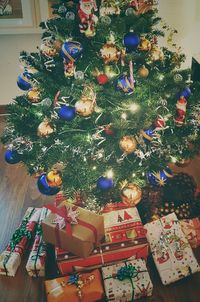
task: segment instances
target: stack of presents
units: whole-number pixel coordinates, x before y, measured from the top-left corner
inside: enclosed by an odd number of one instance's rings
[[[58,206],[48,205],[43,208],[28,208],[20,225],[13,235],[7,247],[0,256],[0,275],[14,276],[20,264],[21,259],[30,241],[33,241],[32,247],[26,267],[28,274],[33,277],[44,276],[48,242],[55,246],[56,261],[60,274],[58,278],[45,281],[45,288],[48,302],[80,301],[84,302],[105,301],[133,301],[139,298],[152,295],[153,285],[146,264],[147,257],[151,252],[163,285],[168,284],[200,271],[198,263],[191,249],[200,245],[200,222],[199,218],[179,221],[174,212],[161,218],[143,225],[136,207],[129,207],[123,203],[107,204],[99,215],[63,200]]]

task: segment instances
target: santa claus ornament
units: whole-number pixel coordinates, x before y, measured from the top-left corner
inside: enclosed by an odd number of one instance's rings
[[[90,38],[94,36],[95,36],[96,32],[95,30],[95,26],[98,20],[98,18],[95,14],[94,16],[94,11],[97,11],[96,1],[94,0],[80,0],[79,2],[79,6],[78,15],[80,20],[79,29],[80,27],[80,32],[85,34],[86,37]]]
[[[176,108],[176,116],[175,120],[176,126],[182,126],[185,122],[185,118],[186,110],[187,100],[183,97],[185,96],[181,96],[179,100],[177,101]]]

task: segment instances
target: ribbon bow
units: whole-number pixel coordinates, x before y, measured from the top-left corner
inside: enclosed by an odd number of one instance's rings
[[[67,234],[70,238],[72,235],[72,229],[71,225],[74,224],[78,224],[77,218],[79,214],[77,207],[71,206],[73,207],[67,207],[63,206],[58,208],[53,205],[46,205],[46,209],[47,207],[52,213],[56,214],[62,218],[64,219],[66,231]],[[55,221],[56,223],[56,220]]]
[[[129,279],[137,277],[138,273],[137,269],[132,264],[128,264],[127,266],[122,267],[117,271],[116,278],[121,281],[126,280],[124,279]]]

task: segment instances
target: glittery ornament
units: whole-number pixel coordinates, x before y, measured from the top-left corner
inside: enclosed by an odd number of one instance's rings
[[[50,107],[52,104],[52,100],[50,98],[46,98],[41,101],[41,105],[45,107]]]
[[[174,78],[174,82],[176,83],[180,83],[183,79],[182,75],[180,74],[175,74],[173,78]]]
[[[148,77],[149,73],[149,71],[145,66],[144,64],[142,67],[141,66],[139,70],[138,70],[140,77],[144,78]]]
[[[107,75],[105,74],[100,74],[97,76],[97,80],[100,85],[105,85],[109,80]]]
[[[57,187],[61,185],[62,183],[62,179],[60,171],[56,170],[54,170],[50,171],[47,175],[47,181],[50,187]]]
[[[76,71],[74,73],[74,78],[77,80],[84,80],[84,72],[80,70]]]
[[[28,91],[27,96],[27,97],[31,103],[36,103],[40,102],[40,91],[36,88],[32,88],[32,89]]]
[[[54,132],[54,130],[51,125],[49,121],[47,120],[43,120],[45,121],[41,122],[39,126],[38,125],[38,129],[37,132],[38,136],[42,137],[46,137]]]
[[[82,96],[80,100],[76,102],[75,107],[76,111],[80,116],[87,117],[91,115],[94,111],[94,103],[92,99],[90,97],[86,96]]]
[[[65,16],[66,19],[71,21],[75,20],[75,16],[74,12],[70,11],[68,11]]]
[[[131,7],[130,7],[126,9],[125,14],[126,16],[130,16],[134,14],[134,9]]]
[[[150,51],[151,49],[151,42],[143,36],[141,36],[140,39],[140,43],[138,47],[139,50],[144,51]]]
[[[105,64],[106,64],[117,62],[120,58],[120,52],[119,50],[114,43],[110,42],[107,42],[101,49],[100,51],[101,55],[102,58]]]
[[[120,139],[119,146],[120,148],[124,153],[129,154],[133,153],[136,149],[137,147],[137,143],[136,139],[132,136],[124,136]]]
[[[152,47],[150,53],[150,59],[151,57],[152,61],[156,62],[154,61],[163,61],[164,59],[164,54],[162,50],[156,45],[152,45]]]
[[[172,173],[170,169],[168,168],[166,168],[166,169],[155,172],[148,172],[147,175],[148,180],[151,185],[156,186],[162,187],[166,185],[168,178],[170,178],[172,177]]]
[[[50,186],[47,180],[47,178],[46,174],[43,174],[39,176],[38,179],[37,183],[39,191],[43,194],[48,196],[55,195],[60,191],[60,187],[56,187],[52,186],[52,187]]]
[[[129,206],[136,206],[140,201],[142,196],[142,192],[139,186],[133,183],[127,183],[122,189],[121,194],[121,198],[123,203]]]
[[[107,26],[111,24],[111,18],[108,16],[103,16],[100,18],[100,22],[105,25]]]

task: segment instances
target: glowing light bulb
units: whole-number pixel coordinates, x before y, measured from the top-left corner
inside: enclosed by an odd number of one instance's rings
[[[142,172],[142,176],[145,176],[145,172]]]
[[[114,174],[112,169],[108,170],[106,173],[106,177],[109,178],[113,178],[113,176]]]
[[[94,165],[92,169],[95,170],[98,168],[95,166]]]
[[[136,112],[137,111],[139,107],[138,104],[134,103],[133,103],[129,105],[129,110],[132,112]]]
[[[162,74],[160,74],[158,78],[161,82],[164,78],[164,75]]]
[[[171,156],[171,161],[172,163],[176,163],[177,161],[177,159],[175,157]]]
[[[134,173],[133,172],[132,177],[135,177],[137,175]]]
[[[127,114],[126,113],[122,113],[121,118],[125,120],[127,119]]]

